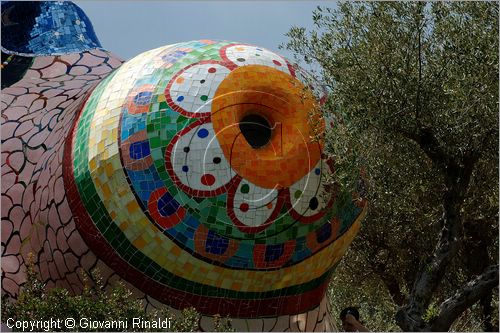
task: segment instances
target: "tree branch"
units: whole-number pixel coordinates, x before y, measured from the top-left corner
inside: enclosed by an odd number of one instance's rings
[[[435,135],[432,129],[425,127],[417,129],[416,131],[409,131],[402,129],[397,129],[398,132],[405,137],[413,141],[419,145],[419,146],[441,172],[445,172],[448,166],[453,164],[453,160],[451,156],[445,152]]]
[[[346,45],[350,53],[353,60],[354,60],[355,64],[358,68],[363,74],[369,82],[371,85],[372,83],[372,81],[368,73],[364,67],[361,64],[356,54],[352,48],[351,42],[351,38],[349,37],[346,41],[345,39]]]
[[[430,328],[433,331],[447,331],[459,315],[464,311],[489,293],[493,288],[498,287],[499,279],[499,264],[488,266],[482,274],[470,282],[454,295],[442,303],[440,307],[440,312],[437,318],[432,321]]]
[[[418,126],[420,123],[420,114],[421,108],[420,97],[421,93],[422,75],[422,47],[421,34],[422,32],[420,27],[418,27],[418,78],[417,87],[416,102],[415,119]]]
[[[395,304],[399,306],[401,306],[406,302],[406,298],[402,292],[399,283],[394,275],[384,271],[380,271],[382,272],[378,272],[378,273],[389,292],[389,293]]]
[[[498,322],[494,320],[496,316],[493,306],[491,305],[492,299],[492,293],[490,293],[480,299],[481,308],[482,308],[483,323],[484,331],[489,332],[494,332],[499,331]]]
[[[426,325],[422,317],[430,303],[433,294],[444,275],[445,270],[452,258],[458,251],[458,224],[456,211],[445,211],[440,221],[443,226],[440,234],[440,238],[433,254],[420,269],[411,292],[410,297],[409,304],[398,311],[396,315],[396,322],[404,331],[425,331]]]
[[[460,211],[466,191],[469,185],[471,175],[478,157],[474,155],[468,155],[457,161],[446,155],[440,155],[440,147],[432,132],[423,132],[417,138],[422,149],[430,156],[434,163],[441,163],[441,168],[447,188],[443,196],[443,215],[439,221],[442,227],[439,240],[433,253],[420,269],[410,294],[409,304],[398,311],[396,315],[396,322],[403,330],[414,331],[425,331],[427,325],[422,318],[430,303],[433,294],[442,280],[446,268],[458,251],[462,226],[461,215]]]

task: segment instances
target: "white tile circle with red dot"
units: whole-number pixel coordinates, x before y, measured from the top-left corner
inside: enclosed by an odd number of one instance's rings
[[[234,199],[233,207],[236,218],[243,224],[247,226],[254,227],[260,226],[266,222],[276,208],[278,200],[278,191],[275,189],[265,189],[242,179],[237,188]]]
[[[194,190],[209,191],[219,188],[229,183],[236,174],[231,168],[227,160],[224,155],[217,139],[216,139],[212,123],[204,123],[193,128],[180,137],[174,146],[170,157],[174,173],[175,173],[181,182],[183,184]]]

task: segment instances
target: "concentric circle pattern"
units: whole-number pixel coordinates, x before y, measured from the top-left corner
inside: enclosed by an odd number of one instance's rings
[[[355,200],[355,195],[325,186],[325,179],[335,166],[322,155],[322,142],[311,140],[313,131],[309,120],[312,109],[324,100],[325,92],[303,70],[296,68],[280,55],[256,46],[211,40],[201,40],[167,46],[144,53],[129,61],[98,85],[86,102],[66,146],[66,178],[71,208],[77,219],[78,229],[90,247],[109,265],[141,290],[176,308],[192,305],[203,313],[250,317],[299,313],[316,306],[323,295],[332,271],[356,233],[366,204]],[[253,133],[242,134],[239,123],[244,119],[264,119],[271,129],[270,137],[257,147],[246,140]]]

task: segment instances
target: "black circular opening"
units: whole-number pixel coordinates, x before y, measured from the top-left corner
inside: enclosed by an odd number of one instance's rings
[[[254,148],[260,148],[266,145],[271,139],[272,129],[269,123],[264,117],[257,114],[250,114],[242,118],[239,124],[240,129],[247,142]]]

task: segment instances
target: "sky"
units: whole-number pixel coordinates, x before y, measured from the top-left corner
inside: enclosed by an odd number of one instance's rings
[[[258,45],[281,54],[286,57],[292,59],[292,54],[285,50],[279,50],[278,46],[287,41],[286,32],[293,26],[305,27],[309,30],[313,27],[312,12],[317,6],[336,6],[334,1],[170,1],[109,1],[83,0],[75,2],[88,16],[103,47],[124,59],[129,59],[145,51],[168,44],[199,39],[221,39]]]

